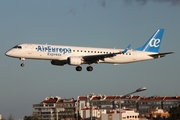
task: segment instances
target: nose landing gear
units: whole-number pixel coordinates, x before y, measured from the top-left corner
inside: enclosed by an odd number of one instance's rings
[[[25,66],[24,63],[21,63],[21,67],[24,67]]]
[[[26,65],[24,64],[25,58],[21,58],[19,59],[23,62],[20,64],[22,68],[23,67]]]

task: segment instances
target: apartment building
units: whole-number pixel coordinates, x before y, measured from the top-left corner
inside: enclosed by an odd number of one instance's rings
[[[0,120],[2,120],[2,114],[0,112]]]
[[[110,113],[106,114],[102,114],[100,118],[97,119],[100,120],[139,120],[139,113],[138,113],[131,109],[127,108],[124,108],[120,109],[112,110]]]
[[[152,110],[157,109],[162,109],[165,111],[169,111],[170,108],[178,106],[180,103],[180,96],[173,96],[175,97],[167,96],[162,96],[164,97],[158,96],[145,97],[139,96],[132,96],[134,95],[128,96],[114,95],[110,96],[106,95],[96,95],[92,93],[84,96],[78,96],[76,101],[74,98],[67,98],[63,99],[57,96],[55,97],[46,97],[43,101],[38,104],[34,104],[33,107],[34,108],[33,115],[38,117],[41,120],[57,120],[66,119],[64,118],[71,120],[75,119],[80,118],[84,119],[92,117],[95,118],[100,118],[102,114],[109,114],[112,110],[119,109],[124,107],[126,108],[133,109],[136,113],[137,111],[140,115],[144,115]]]
[[[123,107],[129,108],[134,110],[135,111],[140,113],[141,115],[150,112],[151,110],[158,109],[156,108],[161,109],[168,111],[170,108],[178,106],[180,103],[180,96],[169,97],[167,96],[162,97],[158,96],[145,97],[137,96],[132,96],[134,95],[129,96],[113,95],[114,96],[100,95],[96,95],[92,93],[93,94],[91,94],[84,96],[78,96],[77,100],[79,112],[82,118],[84,118],[83,116],[85,112],[87,109],[88,108],[96,108],[102,111],[106,109],[106,113],[108,113],[112,110],[115,109],[119,109]],[[90,114],[92,115],[91,112]],[[85,107],[86,109],[84,109]],[[90,109],[92,110],[94,109]],[[97,115],[96,117],[98,117]]]
[[[60,120],[66,118],[66,119],[69,118],[67,119],[73,120],[75,117],[75,102],[77,102],[73,99],[75,98],[68,98],[62,99],[59,97],[58,96],[54,97],[50,96],[52,97],[46,97],[42,102],[38,104],[34,104],[33,107],[34,108],[33,115],[34,116],[38,117],[41,120]]]

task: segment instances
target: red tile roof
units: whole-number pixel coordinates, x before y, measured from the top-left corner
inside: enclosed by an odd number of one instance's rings
[[[94,101],[99,100],[112,100],[117,99],[115,100],[119,99],[123,100],[128,99],[126,100],[131,99],[137,99],[135,100],[139,99],[141,101],[151,101],[155,100],[159,101],[164,100],[180,100],[180,96],[161,96],[163,97],[157,96],[146,97],[136,96],[121,96],[121,97],[117,95],[111,96],[97,96],[95,95],[91,97],[93,99],[90,99]],[[50,98],[45,98],[45,100],[40,103],[56,103],[60,104],[65,103],[74,103],[77,101],[72,98],[68,99],[62,99],[59,97],[60,98],[56,97],[48,97]],[[89,99],[87,96],[78,96],[78,101],[83,101]]]
[[[42,103],[57,103],[55,102],[59,99],[55,98],[51,98],[47,99],[41,102]]]
[[[76,101],[75,100],[70,98],[71,99],[62,99],[55,97],[50,97],[48,98],[49,97],[45,98],[45,100],[40,103],[56,103],[60,104],[65,103],[75,103]]]
[[[180,96],[169,97],[165,96],[154,96],[148,97],[134,96],[121,96],[121,97],[117,95],[113,96],[107,96],[103,99],[105,100],[109,100],[120,99],[124,100],[122,99],[126,100],[124,99],[138,99],[143,101],[150,100],[150,101],[153,100],[180,100]],[[100,97],[102,96],[93,96],[91,100],[104,100]],[[83,100],[89,99],[85,96],[80,96],[79,95],[78,100],[82,101]]]

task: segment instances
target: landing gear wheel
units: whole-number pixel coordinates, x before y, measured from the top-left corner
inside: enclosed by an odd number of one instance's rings
[[[21,62],[22,60],[21,67],[24,67],[26,65],[24,64],[25,58],[20,58]]]
[[[25,66],[24,63],[21,63],[21,67],[24,67]]]
[[[76,69],[76,71],[81,71],[82,69],[82,67],[81,66],[77,66]]]
[[[87,69],[87,71],[92,71],[93,69],[93,67],[92,66],[88,66]]]

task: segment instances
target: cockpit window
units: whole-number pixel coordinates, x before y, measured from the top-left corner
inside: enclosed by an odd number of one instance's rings
[[[15,46],[12,48],[17,48],[19,46]]]
[[[20,46],[18,46],[18,49],[22,49],[22,47]]]
[[[17,45],[12,48],[21,49],[22,49],[22,47]]]

